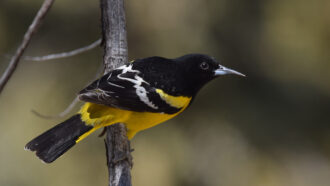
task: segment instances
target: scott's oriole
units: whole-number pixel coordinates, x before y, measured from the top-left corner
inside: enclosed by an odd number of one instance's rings
[[[100,78],[79,92],[79,99],[86,102],[82,107],[78,113],[62,123],[59,124],[37,137],[28,143],[25,148],[32,151],[36,151],[36,155],[42,160],[47,163],[51,163],[73,146],[97,129],[117,123],[125,123],[127,130],[127,135],[128,139],[132,139],[137,132],[152,127],[172,118],[182,112],[189,106],[199,90],[209,81],[221,75],[230,74],[245,76],[238,72],[220,65],[215,59],[206,55],[198,54],[190,54],[174,59],[168,59],[161,57],[152,57],[136,60],[129,64],[118,67]]]

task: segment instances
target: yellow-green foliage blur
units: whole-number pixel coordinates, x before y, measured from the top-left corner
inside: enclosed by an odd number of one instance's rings
[[[220,60],[222,64],[246,74],[247,78],[232,76],[221,77],[204,87],[190,108],[178,117],[161,125],[138,134],[132,141],[134,165],[132,172],[133,186],[327,186],[330,182],[330,0],[303,1],[299,0],[126,0],[129,53],[130,59],[154,56],[176,57],[188,53],[203,53],[211,55]],[[75,57],[44,62],[22,61],[11,79],[0,96],[0,186],[20,185],[33,186],[74,186],[107,185],[107,173],[105,151],[103,139],[94,134],[76,146],[52,164],[43,164],[33,153],[24,151],[23,147],[31,139],[65,119],[45,120],[33,114],[32,109],[46,115],[54,115],[62,111],[74,98],[76,93],[91,81],[101,66],[103,49],[99,48]],[[71,50],[91,43],[100,37],[101,31],[100,20],[99,1],[85,0],[56,1],[25,54],[31,56],[37,56]],[[2,74],[9,61],[8,56],[12,56],[43,0],[0,0],[0,73]],[[78,105],[72,113],[78,110]]]

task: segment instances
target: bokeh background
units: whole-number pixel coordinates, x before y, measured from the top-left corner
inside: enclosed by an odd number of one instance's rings
[[[172,120],[137,135],[131,143],[134,149],[133,186],[198,186],[202,185],[213,186],[328,186],[330,182],[330,19],[330,0],[305,1],[301,0],[144,0],[135,1],[128,0],[126,4],[128,26],[129,59],[156,56],[177,57],[184,54],[197,52],[211,55],[220,60],[222,64],[247,74],[247,78],[232,76],[222,77],[204,87],[190,108],[183,114]],[[52,164],[44,164],[31,153],[23,150],[24,145],[32,138],[65,119],[45,120],[31,113],[31,108],[47,115],[54,115],[64,110],[74,98],[77,92],[93,79],[102,64],[102,49],[98,48],[75,57],[43,62],[22,61],[9,83],[0,96],[0,186],[25,185],[41,186],[107,185],[107,173],[105,151],[103,139],[94,134],[82,142]],[[88,0],[56,1],[44,23],[28,48],[26,55],[37,56],[71,50],[88,44],[98,39],[101,35],[99,2]],[[42,0],[0,0],[0,74],[4,71],[9,61],[8,56],[12,55],[20,42],[24,33],[41,5]],[[78,105],[71,113],[78,110]]]

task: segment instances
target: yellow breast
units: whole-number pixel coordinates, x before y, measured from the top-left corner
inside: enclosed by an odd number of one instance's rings
[[[127,128],[127,135],[129,139],[133,138],[136,133],[142,130],[144,130],[159,124],[174,117],[182,112],[189,104],[192,98],[181,96],[177,97],[169,95],[165,93],[161,90],[157,88],[157,92],[161,97],[166,102],[173,107],[177,108],[181,108],[180,111],[174,114],[157,113],[145,112],[137,112],[125,110],[120,109],[92,103],[87,103],[83,106],[79,112],[81,115],[81,119],[88,125],[93,125],[96,129],[107,126],[117,123],[124,123]]]

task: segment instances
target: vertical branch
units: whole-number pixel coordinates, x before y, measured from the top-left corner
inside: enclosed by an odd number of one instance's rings
[[[126,24],[124,4],[124,0],[101,0],[101,6],[102,28],[103,35],[104,55],[104,61],[105,73],[106,73],[119,66],[128,62],[126,28]],[[107,133],[105,141],[107,156],[107,162],[109,173],[109,186],[131,186],[131,174],[130,176],[131,163],[130,146],[129,141],[126,136],[126,127],[122,124],[115,124],[107,128]]]
[[[127,43],[126,28],[126,22],[124,4],[124,0],[101,0],[102,26],[103,36],[104,52],[105,50],[104,57],[105,73],[106,73],[115,68],[128,62],[128,57]]]

